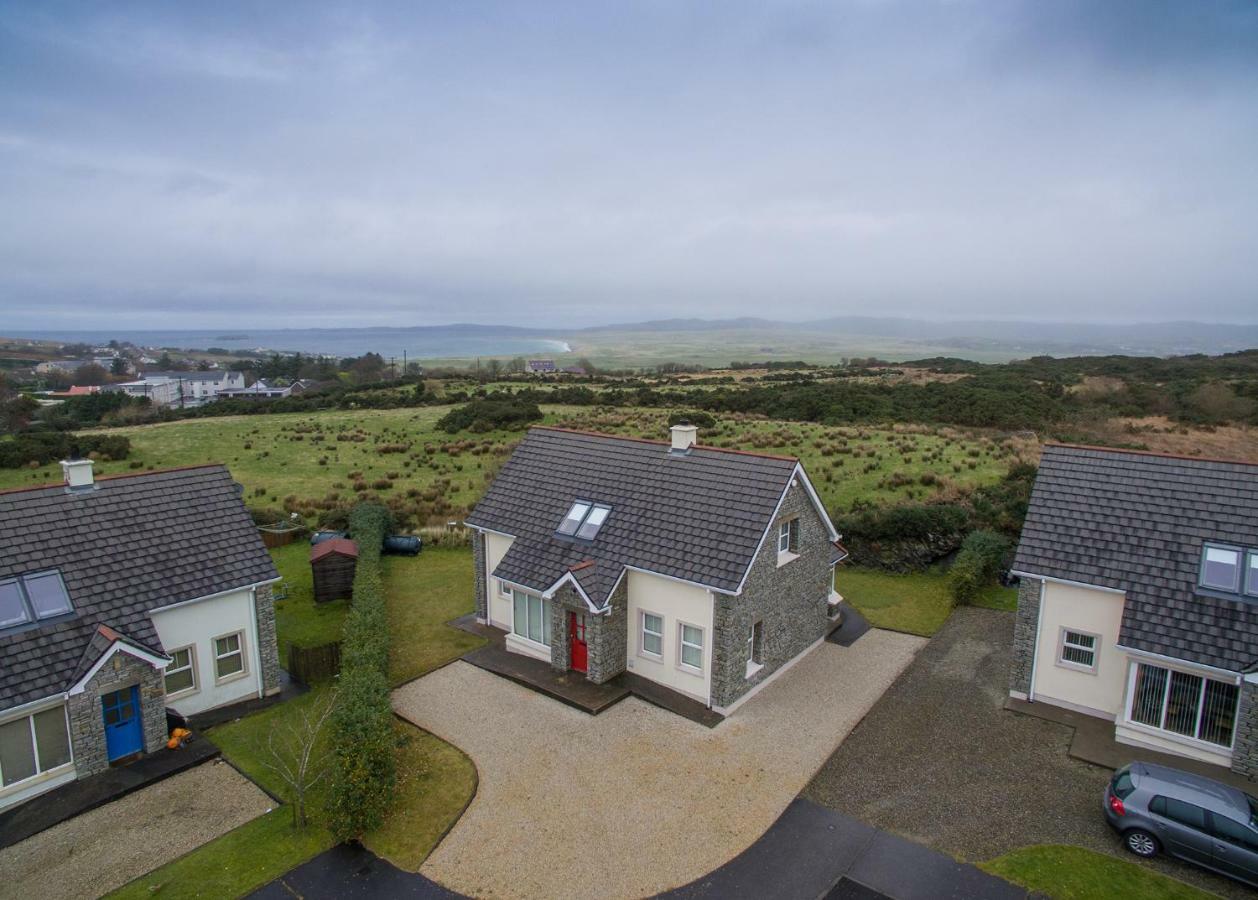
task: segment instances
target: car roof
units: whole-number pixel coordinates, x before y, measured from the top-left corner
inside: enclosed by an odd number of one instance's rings
[[[1138,776],[1138,786],[1151,792],[1193,804],[1246,821],[1252,818],[1248,796],[1242,791],[1207,777],[1152,763],[1137,762],[1132,765],[1132,772]]]

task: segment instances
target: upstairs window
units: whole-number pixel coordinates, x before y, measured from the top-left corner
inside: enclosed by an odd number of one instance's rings
[[[584,540],[593,540],[611,512],[611,507],[601,504],[597,504],[587,501],[579,500],[574,502],[557,530],[557,534],[564,536],[572,536]]]
[[[1206,545],[1203,552],[1199,583],[1204,587],[1236,593],[1240,588],[1241,560],[1241,551],[1237,549],[1213,545]]]
[[[0,629],[57,617],[72,612],[73,608],[59,572],[53,570],[0,580]]]

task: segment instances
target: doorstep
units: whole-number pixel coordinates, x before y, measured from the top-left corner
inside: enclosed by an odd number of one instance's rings
[[[1074,732],[1068,753],[1073,758],[1113,770],[1136,760],[1186,771],[1219,781],[1249,793],[1254,792],[1254,781],[1227,768],[1193,759],[1117,742],[1114,736],[1115,725],[1112,721],[1067,709],[1043,702],[1030,702],[1008,697],[1004,703],[1004,709],[1072,727]]]
[[[47,829],[140,789],[218,757],[220,749],[203,736],[195,733],[186,743],[177,749],[163,748],[126,765],[112,767],[101,773],[68,783],[0,812],[0,849],[10,846]]]

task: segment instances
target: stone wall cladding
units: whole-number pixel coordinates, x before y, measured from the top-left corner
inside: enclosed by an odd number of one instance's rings
[[[1019,584],[1017,609],[1014,622],[1009,687],[1010,691],[1026,695],[1030,692],[1033,661],[1036,650],[1036,634],[1038,626],[1043,581],[1022,576]]]
[[[281,692],[281,671],[278,654],[275,609],[271,585],[263,585],[256,588],[255,607],[258,630],[259,653],[261,662],[263,693],[268,696]]]
[[[568,613],[573,612],[586,615],[587,667],[587,679],[594,683],[603,684],[626,669],[627,621],[627,579],[623,579],[610,598],[611,612],[596,614],[589,611],[588,605],[571,585],[564,585],[549,602],[551,622],[551,665],[553,670],[566,673],[572,665],[568,632]]]
[[[163,672],[124,651],[119,651],[85,684],[83,692],[69,697],[68,706],[71,738],[77,777],[81,779],[101,772],[109,768],[101,702],[102,695],[139,684],[144,752],[151,753],[164,746],[167,739],[164,680]]]
[[[1258,778],[1258,685],[1242,680],[1231,769],[1235,772],[1251,779]]]
[[[487,562],[486,549],[486,535],[481,532],[472,532],[472,542],[474,566],[474,581],[476,617],[483,622],[489,622],[486,566]]]
[[[826,634],[831,623],[827,615],[827,603],[831,587],[830,538],[823,521],[801,483],[789,488],[780,510],[754,560],[741,596],[714,594],[713,661],[711,683],[712,706],[726,708]],[[781,567],[777,565],[778,523],[794,516],[800,518],[799,557]],[[762,669],[749,680],[746,676],[746,640],[753,622],[762,621]]]

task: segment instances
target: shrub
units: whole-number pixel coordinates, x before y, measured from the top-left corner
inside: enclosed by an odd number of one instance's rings
[[[512,429],[524,428],[529,422],[541,420],[543,416],[536,402],[527,401],[511,397],[496,397],[475,400],[452,410],[436,422],[436,426],[451,434],[465,429],[480,433],[499,428]]]
[[[685,422],[700,428],[713,428],[717,426],[717,419],[709,413],[697,410],[672,413],[668,419],[668,425],[673,426]]]
[[[1002,569],[1009,546],[1007,540],[1001,535],[988,530],[977,530],[967,536],[949,574],[949,586],[954,603],[971,603],[984,587],[994,582]]]
[[[16,435],[10,440],[0,442],[0,468],[23,468],[33,462],[42,465],[75,455],[121,461],[127,458],[132,447],[127,437],[119,435],[81,435],[65,432],[40,431]]]
[[[392,524],[388,510],[377,504],[360,503],[349,515],[349,532],[358,545],[359,553],[355,572],[352,607],[345,621],[341,661],[340,700],[333,719],[335,765],[329,808],[333,832],[342,840],[358,837],[380,825],[388,810],[396,780],[392,715],[387,677],[389,644],[387,613],[380,567],[381,545]]]

